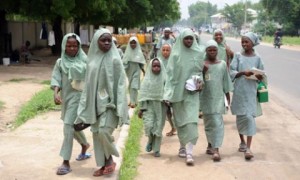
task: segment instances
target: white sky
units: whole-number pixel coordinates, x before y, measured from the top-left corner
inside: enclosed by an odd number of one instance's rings
[[[226,3],[230,5],[234,4],[241,1],[245,1],[246,0],[177,0],[180,4],[181,15],[181,19],[187,19],[189,17],[188,10],[188,6],[195,3],[199,1],[208,2],[208,1],[212,4],[214,5],[216,4],[218,8],[218,9],[222,9],[225,5]],[[247,1],[251,1],[253,3],[259,2],[259,0],[247,0]]]

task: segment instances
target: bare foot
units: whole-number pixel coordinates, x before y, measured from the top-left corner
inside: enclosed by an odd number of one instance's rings
[[[93,173],[93,176],[97,176],[96,177],[104,175],[104,172],[103,174],[105,167],[103,167],[97,170]]]

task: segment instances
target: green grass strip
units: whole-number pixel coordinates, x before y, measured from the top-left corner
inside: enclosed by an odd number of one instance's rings
[[[47,88],[35,94],[32,98],[32,99],[22,106],[20,111],[13,125],[14,128],[18,127],[24,123],[28,120],[34,117],[38,114],[54,109],[55,105],[53,101],[53,92],[48,86]]]
[[[138,163],[137,158],[140,152],[140,140],[143,134],[143,121],[137,117],[137,110],[132,117],[130,122],[130,126],[128,138],[125,147],[123,154],[123,161],[120,169],[119,178],[121,180],[132,180],[137,175],[137,171]]]

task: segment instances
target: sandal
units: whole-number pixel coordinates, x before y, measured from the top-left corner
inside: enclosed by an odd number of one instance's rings
[[[213,161],[215,162],[219,162],[221,159],[219,152],[215,151],[212,156]]]
[[[246,151],[244,154],[246,160],[251,160],[254,156],[250,149],[248,147]]]
[[[159,151],[158,151],[154,153],[154,157],[160,157],[161,155]]]
[[[175,131],[173,130],[169,131],[171,132],[166,133],[166,136],[171,136],[176,135],[176,132],[175,134],[176,130]]]
[[[63,164],[57,169],[57,170],[56,174],[59,175],[63,175],[67,174],[72,171],[71,168]]]
[[[181,147],[179,150],[179,152],[178,156],[181,158],[185,158],[186,156],[186,148],[185,147]]]
[[[152,144],[147,144],[146,148],[144,149],[148,152],[151,152],[152,150]]]
[[[87,153],[83,154],[79,154],[77,158],[76,159],[77,161],[81,161],[87,159],[91,157],[91,154]]]
[[[104,171],[104,167],[103,167],[99,169],[94,172],[93,175],[94,176],[96,177],[104,175],[103,172]]]
[[[194,164],[194,160],[192,155],[191,154],[187,154],[186,157],[186,164],[189,166],[193,166]]]
[[[206,152],[206,154],[211,155],[215,154],[214,153],[213,148],[211,147],[207,147]]]
[[[241,152],[246,152],[247,148],[247,145],[244,143],[240,143],[238,151]]]
[[[104,167],[103,174],[106,175],[112,174],[115,170],[116,164],[114,161],[112,164]]]

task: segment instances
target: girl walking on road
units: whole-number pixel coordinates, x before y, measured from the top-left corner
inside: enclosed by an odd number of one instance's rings
[[[173,47],[169,44],[164,44],[161,49],[161,51],[159,51],[158,57],[162,62],[163,66],[164,64],[164,66],[166,70],[167,66],[171,52],[172,48]],[[175,135],[176,129],[174,125],[174,123],[172,119],[172,108],[169,106],[167,106],[167,119],[170,124],[171,128],[171,130],[165,134],[168,136],[171,136]]]
[[[166,75],[165,69],[162,63],[158,58],[153,58],[155,59],[151,60],[147,68],[146,74],[142,82],[141,89],[139,93],[140,110],[138,114],[139,118],[143,118],[144,128],[145,130],[145,134],[148,138],[148,142],[146,147],[146,151],[149,152],[153,151],[155,157],[160,157],[160,149],[162,138],[162,132],[165,124],[166,112],[166,106],[163,100],[164,87]]]
[[[116,47],[112,40],[112,36],[109,30],[105,29],[100,29],[95,32],[88,53],[88,62],[86,80],[86,84],[81,97],[78,112],[78,118],[75,122],[75,124],[90,124],[93,135],[93,139],[96,162],[97,166],[101,169],[96,170],[93,175],[98,176],[111,174],[115,171],[116,164],[113,160],[112,155],[118,157],[119,154],[114,144],[114,138],[112,134],[114,130],[118,126],[128,122],[128,111],[126,93],[126,77],[120,56]]]
[[[218,49],[218,44],[213,40],[209,40],[206,45],[206,58],[204,62],[204,71],[203,69],[205,87],[203,89],[200,98],[200,102],[203,114],[204,124],[208,145],[206,152],[207,154],[211,154],[214,161],[220,161],[221,159],[219,152],[219,148],[222,144],[224,136],[224,126],[222,114],[225,114],[226,111],[225,106],[224,94],[226,94],[227,101],[230,103],[230,97],[229,92],[233,90],[232,84],[226,64],[224,61],[217,59]]]
[[[256,73],[255,77],[258,80],[246,79],[254,73],[250,71],[252,68],[256,68],[260,70],[264,70],[264,66],[263,62],[261,58],[253,48],[255,46],[259,44],[259,40],[256,34],[252,32],[248,32],[242,36],[241,40],[241,44],[243,49],[241,53],[236,53],[230,66],[230,71],[231,77],[234,82],[234,88],[231,109],[233,115],[236,115],[236,122],[241,142],[239,147],[239,151],[244,153],[245,159],[249,160],[253,158],[254,156],[250,149],[251,148],[252,138],[256,133],[256,128],[255,117],[262,115],[261,107],[257,100],[257,92],[258,82],[263,81],[266,85],[267,81],[267,77]],[[247,136],[247,141],[245,141],[244,136]]]
[[[138,41],[137,37],[131,37],[128,42],[127,47],[125,51],[123,59],[123,63],[127,76],[129,83],[128,88],[130,96],[130,102],[128,106],[132,107],[130,108],[135,108],[137,104],[138,90],[140,89],[140,85],[141,71],[145,74],[144,68],[144,64],[146,63],[141,47]]]
[[[80,39],[77,35],[73,33],[69,33],[64,36],[62,43],[62,50],[61,57],[57,60],[52,73],[51,87],[54,91],[54,101],[56,105],[62,104],[62,110],[61,117],[64,123],[63,131],[64,135],[63,143],[61,148],[60,155],[63,159],[62,165],[58,168],[57,173],[59,175],[63,175],[71,172],[71,169],[69,161],[71,157],[73,145],[73,138],[75,138],[82,148],[81,152],[76,160],[80,161],[89,158],[91,155],[86,152],[90,145],[89,145],[83,132],[74,131],[73,125],[75,120],[77,116],[77,110],[81,94],[82,89],[82,85],[84,81],[86,69],[86,61],[87,57],[81,48],[81,43]]]
[[[180,143],[179,156],[180,157],[186,158],[186,165],[194,165],[194,160],[192,155],[193,147],[197,142],[198,138],[198,122],[199,100],[199,91],[201,88],[201,82],[203,82],[202,76],[203,62],[203,53],[200,49],[195,40],[194,34],[191,29],[185,29],[179,36],[174,46],[168,62],[167,71],[167,79],[164,94],[164,100],[172,106],[174,117],[174,123],[177,130]],[[190,83],[187,85],[186,80]]]

